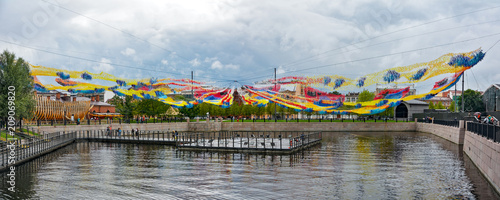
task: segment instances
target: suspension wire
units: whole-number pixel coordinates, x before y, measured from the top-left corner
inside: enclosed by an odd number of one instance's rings
[[[408,39],[425,35],[428,35],[436,33],[443,32],[456,29],[464,28],[472,26],[481,25],[500,21],[500,20],[494,20],[492,21],[484,22],[455,27],[429,32],[424,33],[415,35],[398,38],[399,39],[390,40],[374,44],[369,45],[355,49],[347,50],[341,53],[345,53],[357,50],[375,46],[379,45],[393,42]],[[289,67],[299,65],[305,63],[310,62],[309,60],[305,60],[305,61],[298,62],[294,64],[287,65],[287,67]],[[332,56],[336,56],[336,54],[332,55],[328,55],[320,57],[316,57],[317,59],[331,57]],[[346,46],[339,48],[335,50],[339,50],[343,48],[349,46]],[[316,59],[312,59],[315,60],[317,60]]]
[[[74,56],[60,53],[38,48],[32,47],[25,45],[15,43],[0,39],[0,42],[2,42],[18,46],[25,48],[34,50],[42,52],[70,58],[71,59],[75,59],[82,60],[94,63],[105,64],[113,65],[114,66],[127,68],[140,70],[154,72],[158,72],[173,75],[186,76],[185,74],[170,72],[145,68],[135,67],[128,65],[119,64],[115,63],[104,62],[97,60],[90,59],[82,57]],[[215,80],[228,81],[233,81],[231,80],[219,79],[215,79]],[[197,77],[201,77],[210,78],[212,77],[204,76],[201,75]]]
[[[308,70],[313,69],[317,69],[336,65],[345,64],[352,62],[356,62],[369,60],[379,58],[395,55],[407,53],[416,51],[425,50],[438,47],[452,45],[458,43],[460,43],[479,39],[493,36],[498,35],[500,35],[500,33],[496,33],[488,35],[487,35],[474,38],[460,41],[442,44],[428,47],[410,50],[393,53],[382,55],[376,56],[350,61],[341,62],[337,63],[322,65],[293,71],[285,72],[286,73],[296,72]]]
[[[333,51],[357,44],[367,41],[375,39],[380,37],[385,36],[410,29],[430,24],[445,20],[454,18],[482,11],[493,9],[500,8],[500,4],[499,6],[496,6],[482,9],[469,12],[456,15],[439,19],[431,21],[430,21],[416,25],[405,28],[400,29],[390,32],[383,34],[370,38],[356,42],[355,42],[343,47],[334,49],[332,50],[326,51],[317,55],[306,58],[305,59],[307,59],[313,58],[320,55]],[[285,66],[295,62],[294,60],[293,62],[282,65]],[[303,60],[304,60],[303,58],[296,61],[298,61]]]
[[[472,69],[470,70],[476,83],[477,88],[479,89],[479,87],[480,89],[479,84],[476,78],[474,73],[473,73]]]
[[[494,46],[500,42],[500,39],[498,40],[487,50],[485,51],[487,52],[494,47]]]
[[[46,0],[41,0],[43,1],[54,6],[58,7],[67,11],[83,17],[103,25],[109,28],[113,29],[131,37],[146,43],[150,44],[150,45],[170,53],[175,53],[175,52],[162,47],[156,44],[152,43],[133,34],[103,22],[93,18],[87,16],[80,13],[67,8],[57,4],[52,3]],[[176,54],[176,56],[177,56],[187,61],[189,61],[189,59],[188,59]]]

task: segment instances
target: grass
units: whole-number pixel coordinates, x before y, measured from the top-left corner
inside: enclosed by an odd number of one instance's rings
[[[33,132],[29,130],[28,131],[28,132],[30,135],[39,136],[39,134],[35,132]],[[24,129],[21,129],[21,132],[26,133],[26,129],[22,128]]]
[[[9,135],[6,130],[2,130],[0,133],[0,140],[5,141],[6,141],[7,134],[9,139],[10,138],[11,138],[22,139],[17,136],[16,135],[12,136],[10,134]]]

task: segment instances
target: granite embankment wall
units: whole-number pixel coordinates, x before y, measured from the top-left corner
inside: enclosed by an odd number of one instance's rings
[[[322,122],[300,123],[295,122],[273,123],[267,123],[261,122],[257,123],[248,123],[222,123],[221,130],[259,131],[265,130],[272,131],[330,131],[335,132],[339,131],[360,132],[372,131],[383,132],[391,132],[395,131],[399,132],[406,131],[415,131],[416,123],[388,122],[369,122],[365,123],[361,122]]]
[[[498,193],[500,193],[500,144],[472,132],[465,131],[465,136],[464,141],[463,150],[477,167],[493,186]]]
[[[178,122],[179,123],[133,124],[112,124],[113,129],[131,130],[133,128],[137,128],[142,131],[153,130],[200,131],[349,131],[353,132],[368,131],[388,132],[395,131],[416,131],[416,123],[392,122],[369,122],[365,123],[359,122],[318,122],[304,123],[290,122],[286,123],[242,122],[212,122],[208,123],[204,122]],[[108,124],[104,124],[100,125],[87,125],[55,126],[34,126],[35,131],[48,133],[55,132],[67,132],[81,130],[102,130],[107,128]]]
[[[462,119],[459,123],[459,127],[453,127],[430,123],[416,123],[416,131],[421,132],[430,133],[450,141],[457,144],[464,144],[464,130],[465,124],[463,120]]]

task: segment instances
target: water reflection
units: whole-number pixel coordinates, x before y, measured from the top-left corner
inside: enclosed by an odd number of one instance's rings
[[[458,146],[432,135],[415,133],[324,133],[322,144],[292,155],[266,155],[260,154],[183,151],[167,146],[102,143],[77,143],[19,167],[16,172],[16,194],[8,192],[4,173],[0,185],[3,198],[56,198],[79,199],[87,198],[104,199],[115,198],[138,199],[148,198],[167,199],[177,198],[186,199],[198,198],[217,199],[281,199],[285,198],[304,199],[416,199],[475,198],[494,199],[498,197]]]

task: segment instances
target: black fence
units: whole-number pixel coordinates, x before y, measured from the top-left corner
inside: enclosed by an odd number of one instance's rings
[[[0,153],[1,160],[0,161],[0,167],[4,168],[5,167],[14,165],[21,161],[31,158],[36,157],[47,152],[65,145],[70,142],[74,141],[77,136],[76,132],[66,133],[59,132],[57,133],[52,133],[40,136],[33,136],[29,138],[20,139],[20,138],[13,137],[6,135],[5,141],[1,141],[0,144],[1,148]]]
[[[500,143],[500,126],[496,126],[494,125],[481,123],[471,122],[467,122],[467,131],[469,131],[477,134],[488,139],[490,139],[496,142]]]
[[[459,121],[457,120],[434,120],[433,123],[436,124],[448,126],[455,127],[457,127],[458,129],[459,125]]]
[[[49,126],[72,125],[91,125],[114,124],[145,124],[166,123],[187,122],[187,120],[179,117],[180,118],[155,118],[141,119],[143,118],[125,119],[84,119],[80,121],[76,120],[20,120],[22,125],[41,126]],[[0,127],[5,127],[5,121],[0,119]],[[19,122],[15,123],[19,125]]]
[[[80,121],[62,120],[21,120],[16,123],[16,126],[20,127],[23,126],[61,126],[84,125],[95,125],[118,124],[147,124],[168,123],[187,122],[187,120],[183,118],[151,118],[146,120],[142,120],[139,118],[132,119],[85,119]],[[325,123],[330,122],[364,122],[368,123],[379,122],[414,122],[408,119],[380,117],[359,117],[357,118],[288,118],[281,119],[267,118],[262,118],[244,119],[246,118],[237,119],[227,118],[222,121],[225,122],[232,122],[236,123],[241,122],[295,122],[299,123],[321,122]],[[0,129],[1,127],[5,128],[6,124],[4,120],[0,119]],[[196,122],[196,119],[192,119],[191,122]],[[211,121],[215,121],[212,118]]]
[[[16,165],[49,152],[80,139],[91,141],[138,143],[167,144],[174,145],[180,147],[203,147],[206,149],[223,149],[264,150],[282,150],[291,152],[320,142],[322,138],[321,132],[281,131],[224,131],[202,132],[189,132],[153,131],[135,131],[129,130],[120,132],[116,130],[79,130],[81,131],[47,133],[42,135],[27,137],[28,138],[13,137],[8,135],[0,141],[0,169],[6,170],[10,166]]]
[[[426,118],[417,118],[417,122],[422,123],[432,123],[432,119]]]

